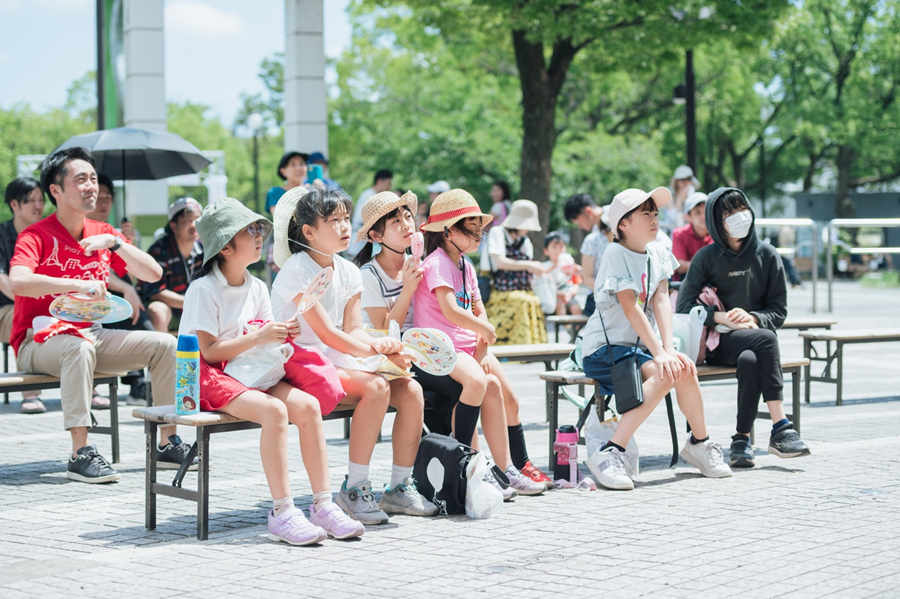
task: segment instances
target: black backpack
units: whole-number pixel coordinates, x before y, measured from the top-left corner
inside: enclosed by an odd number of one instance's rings
[[[437,506],[441,515],[465,514],[465,504],[467,485],[466,469],[471,458],[478,452],[470,447],[462,444],[447,436],[435,433],[429,433],[421,438],[415,462],[413,474],[418,491],[427,499]],[[432,476],[437,479],[432,481],[427,474],[431,464]]]

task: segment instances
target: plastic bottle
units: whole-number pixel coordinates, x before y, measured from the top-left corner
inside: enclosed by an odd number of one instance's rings
[[[199,369],[199,344],[196,336],[185,334],[178,337],[176,356],[176,387],[175,391],[176,413],[180,415],[187,415],[198,414],[200,410]]]
[[[579,433],[575,426],[569,425],[563,425],[558,428],[556,432],[556,440],[554,444],[554,451],[556,455],[554,466],[554,480],[567,479],[574,485],[578,485],[577,453]]]

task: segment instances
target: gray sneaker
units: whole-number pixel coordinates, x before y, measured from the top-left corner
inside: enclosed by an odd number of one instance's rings
[[[345,474],[345,480],[341,487],[339,494],[335,497],[335,501],[349,516],[365,525],[371,525],[384,524],[388,522],[388,515],[380,509],[371,490],[371,482],[367,480],[359,485],[347,488],[348,478]]]
[[[438,508],[419,493],[412,477],[407,477],[404,481],[393,488],[386,487],[378,506],[387,514],[401,514],[415,516],[431,516],[437,513]]]
[[[521,495],[526,496],[541,495],[546,489],[546,485],[543,483],[536,482],[519,472],[514,465],[510,465],[505,471],[505,473],[509,479],[511,488],[513,488]]]
[[[484,482],[489,484],[502,493],[504,502],[512,502],[518,495],[517,490],[511,486],[507,485],[505,486],[500,484],[495,477],[491,470],[488,470],[483,478]]]

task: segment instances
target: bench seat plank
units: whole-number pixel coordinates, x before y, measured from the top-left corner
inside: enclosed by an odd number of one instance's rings
[[[201,427],[244,422],[244,420],[223,412],[216,412],[202,411],[198,414],[186,415],[176,414],[174,405],[161,406],[143,407],[135,408],[132,413],[133,417],[145,421],[168,425],[175,425]],[[351,404],[339,404],[325,419],[342,412],[353,411],[356,406]]]
[[[574,344],[566,343],[543,343],[539,344],[502,345],[494,346],[490,346],[488,351],[499,358],[505,358],[511,360],[518,360],[545,361],[545,359],[563,359],[569,355],[575,348]]]
[[[805,318],[787,318],[779,330],[790,329],[830,328],[832,326],[836,325],[838,321],[832,318],[803,317]]]
[[[860,341],[864,342],[873,341],[889,341],[900,340],[900,329],[889,329],[887,330],[872,330],[830,331],[802,332],[798,334],[805,339],[813,341]]]
[[[0,374],[0,388],[11,387],[21,385],[46,384],[59,384],[60,378],[47,374],[20,372]],[[108,374],[94,373],[94,380],[125,377],[128,373],[112,373]]]

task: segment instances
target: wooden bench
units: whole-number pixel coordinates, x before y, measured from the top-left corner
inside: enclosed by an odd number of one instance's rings
[[[94,373],[94,385],[108,384],[110,388],[110,426],[99,426],[92,410],[91,419],[93,424],[90,433],[107,434],[111,436],[112,450],[112,462],[117,464],[120,460],[118,417],[116,398],[118,394],[118,378],[127,375],[126,373],[112,374],[106,374]],[[45,374],[18,372],[0,374],[0,388],[6,394],[20,392],[60,388],[60,378]]]
[[[551,315],[546,317],[547,322],[554,325],[554,330],[555,342],[559,343],[559,335],[560,329],[567,326],[570,327],[570,340],[574,342],[580,329],[585,326],[589,319],[589,315]]]
[[[601,416],[605,413],[606,397],[601,396],[595,380],[586,376],[580,371],[552,371],[541,373],[540,378],[546,382],[546,392],[549,409],[549,463],[554,464],[553,446],[555,439],[555,432],[559,425],[558,418],[559,391],[562,386],[573,385],[584,385],[595,386],[594,397]],[[796,431],[800,433],[800,379],[801,369],[808,366],[810,360],[804,359],[782,361],[782,371],[791,376],[792,412],[786,416],[793,424]],[[702,365],[697,367],[700,383],[736,378],[736,367]],[[673,448],[672,466],[676,463],[678,458],[678,436],[675,426],[671,395],[666,395],[666,403]],[[590,403],[582,412],[579,419],[579,425],[583,425],[587,415],[587,410],[591,409]],[[769,412],[760,411],[757,418],[770,418]]]
[[[800,318],[787,318],[779,330],[792,330],[805,331],[811,329],[822,329],[829,330],[838,322],[836,319],[827,317],[802,317]]]
[[[157,496],[161,495],[195,502],[197,506],[197,540],[207,540],[209,531],[209,474],[210,438],[212,434],[260,428],[258,424],[240,419],[221,412],[201,412],[196,415],[176,415],[174,405],[154,407],[135,408],[132,413],[135,418],[143,420],[146,437],[145,509],[145,525],[148,530],[156,529]],[[181,467],[176,472],[171,484],[158,482],[157,453],[158,427],[172,425],[196,428],[196,440]],[[194,457],[198,458],[198,482],[196,491],[182,487],[183,480]],[[347,419],[353,414],[354,406],[340,404],[329,414],[323,417],[324,421]],[[394,408],[389,408],[388,412],[394,412]]]
[[[804,355],[809,362],[805,372],[805,402],[810,403],[810,381],[833,383],[837,385],[836,398],[836,405],[842,406],[843,345],[900,341],[900,329],[889,329],[880,331],[838,331],[816,332],[801,332],[800,336],[804,339]],[[810,371],[812,361],[825,363],[822,376],[811,376]],[[824,341],[827,345],[825,357],[819,357],[813,343]],[[836,362],[836,376],[832,376],[832,362]],[[835,350],[831,351],[831,343],[835,343]]]

